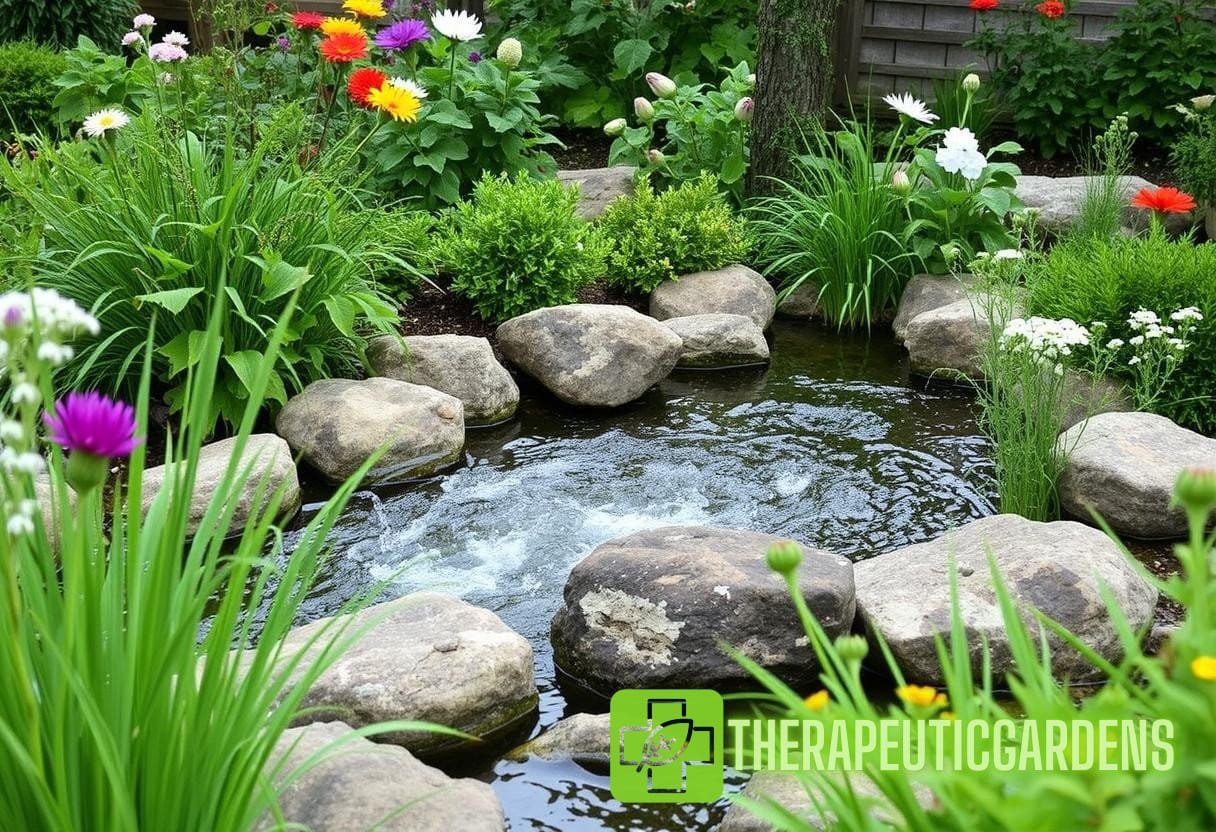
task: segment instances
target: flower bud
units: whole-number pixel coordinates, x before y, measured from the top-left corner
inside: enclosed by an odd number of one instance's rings
[[[973,93],[979,90],[981,86],[981,80],[976,73],[970,73],[962,79],[962,88],[967,92]]]
[[[1178,503],[1190,510],[1207,512],[1216,507],[1216,470],[1209,468],[1190,467],[1183,470],[1176,481],[1174,493]]]
[[[660,150],[654,149],[647,150],[647,158],[650,164],[655,165],[660,165],[664,163],[666,159],[665,155]]]
[[[771,545],[766,554],[767,563],[770,569],[784,576],[789,576],[796,570],[802,561],[803,553],[801,547],[793,541],[782,541]]]
[[[664,99],[673,98],[677,90],[677,86],[673,80],[662,74],[656,72],[646,73],[645,78],[646,82],[654,94],[658,97]]]
[[[1205,111],[1211,108],[1216,101],[1216,95],[1210,94],[1192,98],[1191,102],[1196,111]]]
[[[654,118],[655,112],[653,105],[649,100],[643,97],[637,97],[634,101],[634,110],[635,114],[639,120],[645,123],[649,123]]]
[[[521,61],[523,56],[522,45],[518,39],[507,37],[499,44],[496,55],[497,59],[509,68],[517,67]]]
[[[746,124],[752,121],[754,110],[754,100],[750,97],[744,97],[737,102],[734,111],[735,118],[739,121]]]
[[[74,450],[69,454],[65,467],[65,478],[70,486],[79,494],[86,494],[105,482],[109,472],[109,458],[95,455],[82,450]]]
[[[616,137],[622,135],[627,126],[627,121],[623,118],[617,118],[610,121],[604,125],[603,130],[605,134],[611,137]]]
[[[868,643],[864,636],[854,635],[842,635],[835,640],[836,651],[843,660],[860,662],[867,656],[869,649]]]
[[[911,190],[911,182],[907,172],[901,169],[895,171],[892,176],[891,187],[898,193],[907,195]]]

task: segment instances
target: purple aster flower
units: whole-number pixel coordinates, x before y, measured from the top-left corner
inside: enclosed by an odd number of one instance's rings
[[[291,42],[289,38],[285,36],[279,36],[277,40],[277,44],[279,49],[285,51],[289,50],[291,46]]]
[[[471,51],[468,57],[469,62],[475,64],[479,63],[482,59],[481,53],[477,51]]]
[[[379,31],[375,36],[374,41],[376,46],[387,51],[403,51],[415,44],[430,39],[429,29],[423,21],[414,19],[406,19],[398,21]]]
[[[130,405],[112,399],[98,392],[71,392],[55,404],[53,413],[43,414],[43,420],[50,432],[50,440],[65,449],[101,458],[125,457],[130,455],[140,442],[134,435],[137,428],[134,410]]]

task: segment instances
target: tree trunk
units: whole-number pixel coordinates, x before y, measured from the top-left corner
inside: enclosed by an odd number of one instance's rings
[[[760,0],[758,24],[757,73],[754,116],[751,131],[751,151],[747,190],[752,195],[772,190],[768,177],[783,178],[788,171],[790,152],[795,152],[799,125],[809,120],[820,121],[831,102],[834,85],[835,38],[838,8],[842,0]]]

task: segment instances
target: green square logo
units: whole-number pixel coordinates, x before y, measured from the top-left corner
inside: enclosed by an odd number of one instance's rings
[[[629,690],[618,691],[611,700],[610,721],[613,750],[610,767],[610,791],[618,801],[634,803],[709,803],[721,798],[724,786],[723,738],[723,703],[720,694],[710,690]]]

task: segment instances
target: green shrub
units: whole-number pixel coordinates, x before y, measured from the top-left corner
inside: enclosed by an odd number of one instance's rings
[[[1179,185],[1198,200],[1212,206],[1216,205],[1216,110],[1209,104],[1205,109],[1187,109],[1183,130],[1172,146],[1170,157],[1171,166],[1178,179]]]
[[[66,68],[65,58],[53,49],[28,42],[0,44],[0,136],[8,138],[14,134],[51,133],[55,123],[53,101],[56,91],[54,81]]]
[[[498,322],[543,307],[575,302],[579,288],[602,274],[607,248],[602,234],[577,216],[578,191],[555,180],[531,180],[522,175],[514,180],[486,175],[475,187],[470,199],[457,205],[447,217],[435,250],[435,258],[453,278],[452,289],[472,301],[482,319]]]
[[[715,176],[705,175],[657,195],[649,185],[639,186],[634,197],[615,200],[599,219],[599,226],[613,246],[607,260],[609,279],[628,291],[645,294],[651,292],[661,283],[689,273],[722,267],[740,261],[748,253],[749,243],[745,222],[736,216],[718,191]]]
[[[130,0],[56,0],[49,2],[22,0],[0,0],[0,42],[27,40],[64,47],[74,45],[79,36],[86,36],[101,43],[117,45],[125,31],[130,29],[132,18],[138,11],[138,4]]]
[[[434,233],[438,222],[434,214],[413,209],[372,207],[351,215],[351,222],[360,226],[366,240],[366,250],[381,255],[369,263],[371,274],[378,288],[393,299],[400,302],[410,298],[419,281],[434,273]]]
[[[1109,337],[1129,340],[1132,335],[1126,324],[1129,315],[1142,307],[1165,318],[1175,310],[1195,305],[1204,316],[1191,337],[1191,346],[1154,409],[1183,425],[1212,435],[1216,430],[1216,244],[1194,245],[1190,239],[1170,240],[1163,231],[1156,227],[1146,238],[1097,240],[1069,240],[1058,245],[1028,274],[1029,313],[1054,318],[1068,317],[1082,324],[1101,320],[1109,326]],[[1124,366],[1114,371],[1129,379],[1133,376],[1132,368]]]

